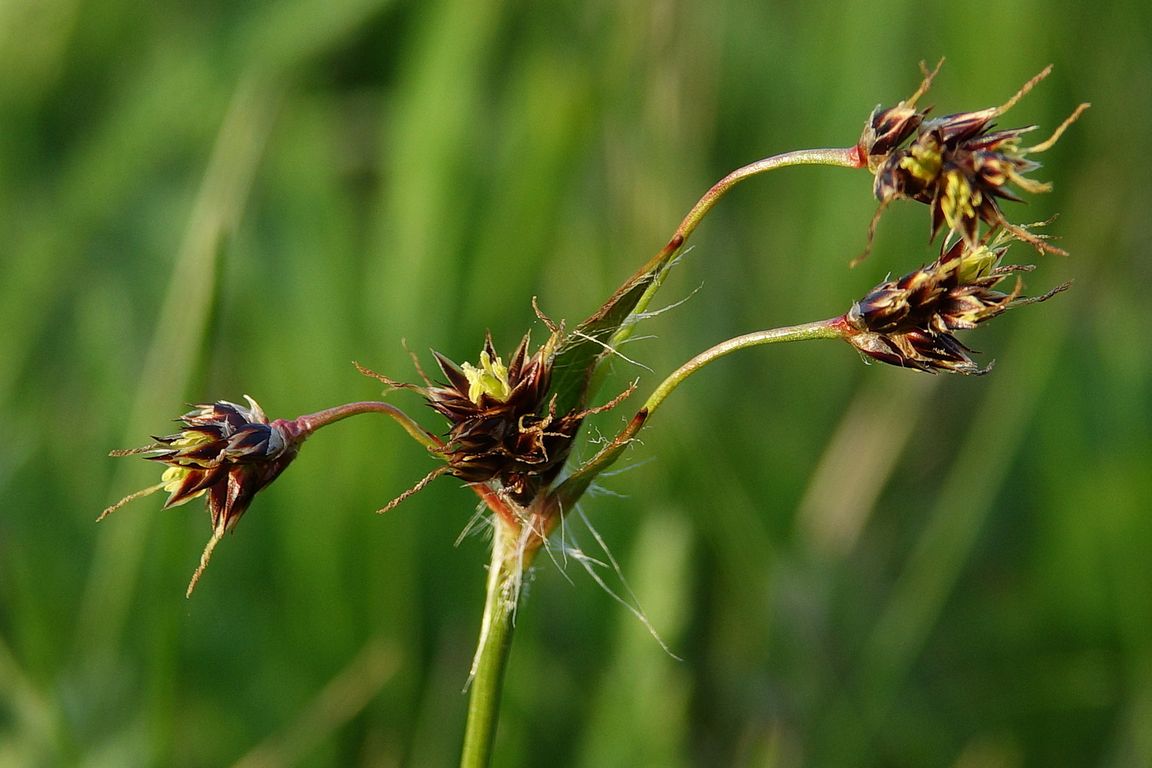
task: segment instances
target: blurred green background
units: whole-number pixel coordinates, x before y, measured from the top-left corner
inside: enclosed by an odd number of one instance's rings
[[[0,766],[438,766],[456,762],[467,700],[463,693],[481,609],[487,542],[478,534],[454,543],[474,512],[475,496],[444,478],[382,518],[372,513],[433,466],[393,423],[365,416],[322,431],[223,543],[191,601],[182,593],[210,529],[200,502],[163,512],[156,495],[93,525],[104,506],[157,479],[154,465],[105,455],[167,432],[187,402],[254,396],[274,418],[379,396],[380,385],[353,370],[353,359],[399,378],[417,378],[402,345],[474,360],[487,328],[506,351],[534,321],[531,297],[553,318],[579,321],[664,242],[696,198],[732,167],[790,148],[852,144],[873,106],[903,99],[919,84],[918,60],[948,59],[927,101],[941,113],[998,105],[1050,61],[1056,71],[1001,122],[1052,128],[1082,100],[1095,105],[1043,159],[1054,193],[1007,209],[1016,222],[1051,217],[1070,259],[1014,249],[1034,293],[1074,278],[1074,290],[965,337],[997,366],[988,378],[933,377],[862,363],[846,345],[824,342],[743,352],[700,373],[669,400],[635,449],[564,530],[569,553],[541,559],[518,621],[498,740],[497,766],[1152,766],[1152,346],[1147,342],[1152,112],[1152,9],[1144,2],[765,3],[283,0],[248,3],[0,0]],[[898,204],[881,223],[873,258],[851,271],[874,208],[867,173],[821,168],[784,170],[742,185],[706,220],[656,305],[687,301],[647,323],[625,352],[653,372],[619,361],[606,395],[640,375],[642,392],[696,352],[734,334],[836,315],[880,279],[930,261],[925,208]],[[621,564],[596,574],[643,609],[678,660],[580,567],[577,549],[604,562],[599,536]],[[599,417],[579,450],[618,427],[627,410]],[[436,427],[412,396],[390,396]]]

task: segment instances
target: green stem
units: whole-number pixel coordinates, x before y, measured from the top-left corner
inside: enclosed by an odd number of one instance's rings
[[[865,163],[857,146],[842,148],[828,148],[797,150],[776,155],[756,161],[733,171],[715,184],[696,204],[683,220],[676,233],[686,240],[719,199],[733,187],[748,178],[762,173],[784,167],[803,165],[819,165],[854,168],[863,167]]]
[[[841,338],[843,334],[841,329],[842,321],[840,317],[798,325],[753,332],[726,340],[700,353],[685,363],[662,382],[649,397],[642,408],[650,416],[669,394],[694,373],[718,359],[739,350],[767,344],[818,339]]]
[[[821,321],[754,332],[726,340],[700,353],[682,365],[657,387],[624,429],[597,454],[563,482],[553,493],[561,508],[571,508],[596,476],[616,461],[630,442],[647,423],[652,414],[675,389],[694,373],[718,359],[739,350],[767,344],[818,339],[843,338],[843,317],[837,317]]]
[[[517,533],[525,529],[512,516],[503,514],[485,495],[487,490],[477,486],[477,491],[497,514],[492,517],[494,536],[482,626],[472,668],[470,699],[461,759],[461,768],[485,768],[490,764],[499,711],[500,697],[513,631],[513,620],[522,574],[536,548],[526,547]],[[548,501],[557,504],[559,509],[569,509],[598,473],[614,462],[657,407],[688,376],[714,360],[746,347],[777,342],[839,337],[838,319],[753,333],[723,342],[693,358],[658,386],[643,407],[619,436],[552,493]],[[765,158],[735,170],[719,181],[693,206],[665,247],[623,286],[620,295],[651,275],[651,280],[629,312],[633,315],[643,312],[663,282],[669,265],[702,220],[730,189],[749,177],[782,167],[797,165],[823,165],[856,168],[864,165],[856,147],[837,149],[801,150]],[[615,331],[608,346],[612,349],[630,335],[632,323],[624,323]],[[538,535],[540,540],[547,536],[549,526],[558,516],[546,515]]]
[[[866,166],[866,160],[856,146],[841,148],[824,148],[799,150],[783,153],[756,161],[733,171],[717,182],[702,196],[683,219],[673,236],[659,253],[636,274],[641,275],[656,269],[656,275],[633,309],[632,314],[637,315],[646,309],[652,298],[662,285],[668,267],[700,223],[725,194],[738,184],[751,177],[780,168],[803,165],[820,165],[836,167],[859,168]],[[631,334],[633,324],[625,322],[612,338],[608,346],[614,348]]]
[[[492,518],[494,537],[486,591],[486,600],[478,644],[472,667],[469,705],[460,768],[485,768],[490,764],[498,718],[502,686],[514,627],[513,618],[519,593],[520,578],[526,564],[520,554],[516,530],[498,518]]]

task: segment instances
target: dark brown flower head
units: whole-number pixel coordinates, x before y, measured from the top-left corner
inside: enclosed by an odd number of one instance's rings
[[[1050,185],[1028,178],[1027,174],[1039,168],[1039,164],[1026,157],[1035,148],[1020,148],[1019,137],[1036,126],[989,133],[985,124],[974,134],[964,131],[954,131],[948,122],[933,121],[925,123],[909,147],[891,154],[876,172],[874,190],[882,205],[901,197],[928,204],[931,209],[931,232],[933,237],[943,228],[960,233],[970,244],[978,243],[980,222],[992,228],[1008,225],[999,205],[1000,200],[1021,200],[1015,190],[1036,193],[1050,191]],[[965,125],[983,122],[968,115],[953,116]]]
[[[159,484],[129,496],[105,510],[100,519],[132,499],[160,490],[170,494],[163,508],[177,506],[205,495],[214,532],[188,590],[190,595],[218,540],[237,523],[257,493],[272,482],[295,457],[303,436],[282,420],[270,422],[258,404],[245,395],[249,407],[225,401],[197,405],[177,421],[183,426],[177,434],[155,437],[153,444],[140,448],[114,452],[114,456],[139,455],[167,466]]]
[[[925,111],[898,119],[902,113],[898,105],[890,121],[899,127],[889,131],[892,140],[876,139],[871,148],[868,162],[875,175],[874,192],[881,205],[877,217],[891,201],[904,198],[924,203],[931,207],[931,233],[933,237],[943,228],[961,234],[973,248],[980,241],[980,223],[992,230],[1003,227],[1042,251],[1064,253],[1041,238],[1030,237],[1027,230],[1008,223],[1000,207],[1000,200],[1020,200],[1018,192],[1033,194],[1049,191],[1050,185],[1027,177],[1041,166],[1029,157],[1050,148],[1089,105],[1081,104],[1047,140],[1030,147],[1022,147],[1020,137],[1037,126],[994,131],[994,120],[1009,109],[1051,71],[1050,66],[1024,85],[1009,101],[998,107],[928,119]],[[928,75],[915,96],[919,96],[932,80]],[[912,137],[908,146],[902,146],[903,140]]]
[[[515,502],[523,504],[556,476],[570,452],[571,444],[587,412],[556,413],[555,398],[549,398],[552,354],[556,339],[555,335],[542,347],[529,356],[529,339],[526,335],[506,364],[496,355],[490,335],[486,341],[477,367],[468,363],[458,366],[440,354],[435,356],[447,383],[425,388],[425,395],[431,407],[446,418],[450,424],[443,451],[450,473],[469,483],[481,483],[496,480]]]
[[[1039,297],[1022,298],[1019,278],[1009,294],[995,289],[1010,274],[1032,270],[1031,266],[999,265],[1008,247],[1000,239],[991,246],[980,245],[973,248],[964,239],[958,239],[946,247],[936,262],[896,280],[881,284],[853,306],[843,319],[845,339],[865,355],[885,363],[930,372],[941,371],[966,374],[985,374],[991,366],[981,368],[969,357],[972,350],[955,338],[954,331],[973,328],[1013,307],[1046,300],[1069,286],[1065,284]]]
[[[573,442],[586,416],[610,409],[634,392],[634,385],[604,405],[586,409],[579,407],[562,412],[557,405],[557,394],[551,391],[554,362],[565,338],[563,329],[540,315],[551,331],[549,339],[531,355],[529,335],[525,335],[507,363],[496,353],[490,334],[486,339],[477,364],[465,363],[459,365],[437,352],[433,353],[444,380],[435,383],[416,365],[425,385],[401,382],[358,365],[360,371],[392,388],[414,391],[423,396],[428,405],[450,423],[443,440],[433,437],[429,450],[445,462],[378,511],[387,512],[443,474],[449,474],[475,486],[484,485],[504,500],[525,509],[556,478],[569,456]]]

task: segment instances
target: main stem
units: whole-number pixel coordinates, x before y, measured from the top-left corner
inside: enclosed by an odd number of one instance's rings
[[[492,523],[494,536],[486,592],[486,599],[477,650],[472,666],[470,698],[460,768],[487,768],[491,759],[498,717],[503,679],[514,627],[513,618],[519,590],[518,586],[525,564],[518,554],[516,530],[501,518],[493,516]]]
[[[478,645],[472,668],[470,698],[460,768],[487,768],[491,760],[503,680],[512,639],[513,621],[520,581],[531,554],[525,554],[518,532],[522,529],[513,514],[488,489],[474,486],[493,512],[492,521],[494,537],[486,591],[486,601]],[[778,168],[799,165],[823,165],[856,168],[865,164],[857,147],[833,149],[800,150],[766,158],[737,169],[719,181],[693,206],[663,249],[631,279],[636,280],[651,272],[654,277],[632,309],[632,314],[642,313],[664,280],[668,266],[703,219],[730,189],[748,178]],[[824,322],[755,333],[718,345],[693,359],[662,383],[626,430],[556,491],[553,500],[578,499],[596,473],[611,464],[664,398],[687,377],[712,360],[747,346],[784,341],[837,336]],[[613,335],[608,346],[613,348],[627,337],[633,327],[628,323]],[[541,540],[549,532],[545,526],[540,533]],[[573,491],[565,497],[563,490]]]

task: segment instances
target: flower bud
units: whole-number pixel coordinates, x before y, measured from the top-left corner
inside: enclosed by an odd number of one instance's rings
[[[916,104],[920,97],[927,91],[943,63],[942,59],[932,72],[928,72],[925,66],[921,63],[924,79],[915,93],[910,97],[889,108],[876,107],[866,124],[857,145],[862,157],[867,158],[869,170],[875,173],[878,167],[891,152],[903,145],[906,140],[914,134],[926,117],[928,110],[916,110]]]
[[[165,510],[205,495],[213,533],[187,591],[190,595],[219,538],[234,527],[257,493],[271,483],[294,459],[304,435],[290,428],[283,420],[269,421],[260,407],[252,398],[245,396],[249,407],[225,401],[198,405],[179,419],[183,429],[176,434],[155,438],[153,444],[140,448],[114,452],[114,456],[137,455],[166,465],[159,484],[124,498],[101,514],[100,519],[131,500],[161,489],[168,493]]]

